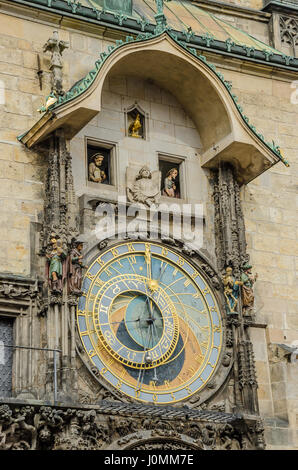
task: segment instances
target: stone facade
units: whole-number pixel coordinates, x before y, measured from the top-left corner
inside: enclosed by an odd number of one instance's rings
[[[4,85],[4,103],[0,105],[0,156],[2,167],[0,188],[2,251],[0,255],[0,315],[15,318],[15,342],[19,345],[41,348],[56,348],[54,327],[58,311],[55,302],[50,308],[43,294],[46,288],[41,233],[43,228],[49,153],[47,143],[28,149],[18,140],[18,136],[31,129],[40,118],[38,111],[51,91],[50,54],[42,52],[54,29],[59,29],[59,38],[70,44],[63,54],[64,91],[68,89],[91,70],[100,54],[120,39],[125,39],[126,31],[98,28],[78,20],[67,20],[58,28],[55,13],[45,11],[39,16],[31,9],[21,16],[17,3],[13,7],[2,1],[0,13],[0,83]],[[298,102],[296,90],[297,70],[283,68],[270,64],[252,62],[207,51],[205,55],[233,86],[233,91],[251,122],[267,139],[278,142],[291,166],[276,164],[239,190],[246,232],[247,252],[254,269],[259,275],[255,288],[255,304],[256,316],[250,329],[258,385],[257,394],[259,412],[265,427],[264,435],[267,449],[297,449],[298,385],[297,363],[277,353],[277,343],[289,345],[298,340],[298,172],[297,149]],[[202,141],[192,117],[179,101],[179,89],[176,95],[137,74],[109,74],[104,83],[100,112],[70,140],[65,151],[71,154],[74,190],[80,217],[75,220],[79,232],[89,235],[94,227],[94,210],[89,200],[116,202],[118,194],[126,195],[125,175],[127,166],[148,165],[152,171],[158,170],[158,154],[184,158],[185,202],[202,203],[204,208],[204,236],[203,255],[219,270],[215,229],[216,211],[214,204],[214,171],[201,167]],[[166,427],[145,417],[132,419],[124,432],[122,424],[107,422],[114,419],[113,405],[107,412],[100,408],[100,400],[123,401],[120,395],[99,385],[96,374],[86,366],[86,360],[72,326],[71,333],[62,345],[64,357],[64,378],[68,385],[74,383],[75,396],[69,396],[61,390],[60,402],[68,401],[70,408],[41,409],[43,401],[52,399],[51,377],[53,366],[53,358],[43,352],[17,351],[14,360],[13,397],[28,400],[19,406],[12,402],[0,407],[1,446],[10,449],[14,445],[24,448],[93,448],[95,440],[102,436],[101,448],[138,448],[161,445],[160,440],[167,441],[170,448],[263,448],[263,432],[261,424],[253,431],[248,444],[243,437],[248,422],[240,424],[229,415],[223,427],[215,421],[206,432],[204,418],[197,416],[190,430],[181,417],[181,431],[173,429],[171,420]],[[272,29],[273,13],[258,0],[225,3],[203,0],[199,5],[234,26],[275,47],[291,57],[295,54],[277,37],[277,30]],[[87,139],[116,144],[115,186],[99,188],[88,181],[85,151]],[[145,140],[131,139],[125,133],[125,110],[136,102],[147,113],[149,138]],[[10,437],[14,427],[24,434],[18,445]],[[86,262],[90,261],[94,253],[89,244],[86,251]],[[47,375],[46,392],[42,388],[48,359],[50,366]],[[78,428],[83,430],[84,442],[77,443]],[[215,405],[219,406],[225,396],[216,395]],[[68,312],[74,312],[75,300],[68,303]],[[67,330],[67,316],[58,327]],[[230,420],[236,431],[228,428]]]

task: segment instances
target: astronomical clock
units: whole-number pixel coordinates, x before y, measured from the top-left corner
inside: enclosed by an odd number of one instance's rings
[[[154,242],[131,241],[119,243],[108,248],[92,261],[84,277],[82,288],[83,294],[79,300],[77,312],[77,324],[82,343],[91,362],[105,382],[125,396],[143,403],[172,404],[187,400],[207,387],[219,367],[223,346],[223,321],[216,296],[199,267],[173,248]]]

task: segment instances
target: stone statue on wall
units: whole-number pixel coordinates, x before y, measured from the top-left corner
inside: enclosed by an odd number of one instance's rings
[[[89,173],[89,180],[98,183],[105,183],[107,179],[107,177],[105,173],[101,168],[104,159],[104,155],[101,154],[101,153],[97,153],[92,157],[92,161],[89,165],[89,169],[88,167]]]
[[[240,287],[242,284],[242,282],[235,279],[233,275],[233,271],[231,267],[227,267],[225,276],[223,278],[224,289],[224,293],[226,300],[227,313],[230,314],[237,313],[237,307],[240,291]]]
[[[242,301],[243,313],[247,315],[252,313],[253,308],[254,304],[254,285],[257,279],[258,274],[253,275],[251,271],[252,267],[249,263],[244,265],[242,275],[241,273],[242,289]]]
[[[48,261],[48,278],[50,290],[53,292],[62,292],[63,284],[63,280],[65,277],[65,273],[64,260],[67,258],[62,248],[60,241],[53,235],[50,241],[51,246],[50,251],[46,256]]]
[[[129,201],[133,203],[139,203],[149,207],[153,205],[158,203],[160,196],[161,172],[159,171],[151,172],[147,166],[143,166],[135,177],[135,171],[131,168],[127,168],[127,196]]]
[[[49,51],[51,54],[51,62],[50,69],[52,73],[52,92],[58,95],[64,95],[62,81],[63,77],[62,73],[63,65],[62,58],[62,54],[65,49],[69,47],[69,43],[65,41],[59,40],[58,31],[54,31],[52,36],[46,43],[43,48],[43,52]]]
[[[76,241],[73,248],[71,249],[70,254],[68,260],[68,284],[70,292],[76,294],[81,294],[82,278],[82,272],[85,267],[83,264],[83,255],[82,257],[83,243],[80,241]]]

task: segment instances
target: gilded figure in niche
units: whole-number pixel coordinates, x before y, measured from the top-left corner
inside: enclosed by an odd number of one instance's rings
[[[242,305],[244,314],[250,314],[253,309],[254,305],[254,285],[258,277],[258,274],[253,275],[251,270],[252,266],[248,263],[244,265],[242,275],[241,273],[242,289]]]
[[[65,271],[64,260],[67,258],[62,248],[60,240],[53,236],[50,241],[51,247],[50,252],[46,255],[48,262],[48,274],[49,286],[52,292],[61,292],[63,285],[63,280],[65,277]]]
[[[175,181],[178,176],[178,170],[177,168],[173,168],[168,171],[164,180],[164,184],[163,195],[168,197],[175,198],[179,197],[179,194],[177,190],[177,185],[176,187]]]
[[[89,165],[89,180],[98,183],[105,183],[107,179],[107,176],[104,170],[101,169],[102,164],[105,157],[101,153],[97,153],[92,156],[92,160],[90,164]]]
[[[237,281],[233,275],[233,271],[231,267],[227,267],[225,276],[223,278],[224,290],[224,294],[226,299],[227,313],[230,314],[237,313],[237,308],[240,291],[240,286],[242,285],[242,281]]]
[[[159,200],[160,194],[160,184],[161,174],[159,171],[151,172],[147,165],[141,168],[136,177],[132,178],[132,169],[130,168],[127,169],[127,196],[129,201],[133,203],[140,203],[145,205],[149,207],[153,204],[157,204]]]
[[[135,119],[129,126],[129,136],[138,138],[142,137],[142,125],[141,121],[140,114],[138,113]]]
[[[143,113],[136,107],[133,108],[135,109],[128,110],[127,113],[127,134],[129,137],[140,138],[145,138],[145,117]]]

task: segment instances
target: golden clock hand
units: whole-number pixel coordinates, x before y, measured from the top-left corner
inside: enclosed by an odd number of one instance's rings
[[[147,266],[147,276],[149,280],[152,278],[151,261],[151,256],[150,245],[146,244],[145,245],[145,252],[144,256]]]
[[[142,385],[144,380],[145,372],[146,368],[142,369],[142,365],[145,365],[146,361],[146,353],[147,349],[146,345],[148,340],[148,347],[149,345],[149,338],[150,328],[148,328],[148,331],[145,344],[144,345],[144,354],[142,364],[141,364],[138,378],[137,385],[137,390],[140,391],[141,391]],[[139,385],[140,382],[140,387]],[[140,381],[141,379],[141,383]]]

